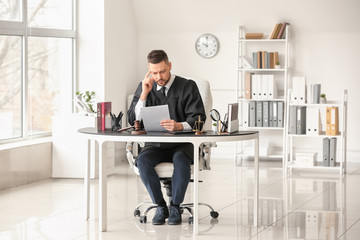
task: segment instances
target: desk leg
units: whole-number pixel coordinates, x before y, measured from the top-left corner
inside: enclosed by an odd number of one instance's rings
[[[106,163],[106,158],[104,148],[104,142],[99,142],[99,229],[104,232],[107,231],[107,177],[106,166],[105,161]]]
[[[255,145],[254,150],[255,148],[254,157],[254,173],[255,178],[254,185],[254,226],[257,227],[258,225],[258,211],[259,193],[259,138],[257,135],[257,137],[255,140]]]
[[[198,234],[198,223],[199,219],[198,202],[198,197],[199,191],[198,187],[199,179],[199,145],[197,144],[193,144],[194,146],[194,194],[193,198],[194,198],[193,204],[194,202],[193,213],[193,236],[197,236]]]
[[[90,166],[91,148],[91,141],[89,138],[88,141],[87,145],[88,143],[87,150],[88,148],[85,164],[84,182],[85,190],[85,219],[88,220],[90,216],[90,185],[89,180],[90,170]]]

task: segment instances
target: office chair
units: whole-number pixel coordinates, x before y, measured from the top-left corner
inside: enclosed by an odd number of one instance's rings
[[[197,85],[204,104],[205,110],[207,116],[207,120],[204,126],[204,129],[207,130],[211,129],[211,121],[209,116],[209,113],[212,108],[212,98],[208,81],[204,80],[194,80]],[[162,183],[164,188],[166,189],[166,193],[169,198],[169,202],[170,204],[172,194],[171,183],[173,171],[173,164],[169,162],[164,162],[166,163],[161,163],[155,167],[155,169]],[[140,151],[141,147],[144,147],[144,143],[140,142],[128,142],[126,148],[127,154],[127,158],[130,166],[138,176],[139,175],[139,171],[135,163],[136,158]],[[200,146],[199,153],[199,170],[210,170],[210,163],[211,147],[216,147],[216,143],[204,143]],[[158,206],[150,202],[144,202],[137,205],[134,211],[134,217],[139,216],[140,223],[146,223],[147,219],[147,213],[152,209],[156,208]],[[191,214],[188,220],[189,224],[193,222],[193,218],[192,211],[193,203],[186,203],[180,205],[181,214],[185,209]],[[219,216],[218,212],[213,209],[209,204],[203,203],[199,203],[199,207],[200,205],[206,206],[211,209],[210,215],[214,220]],[[140,207],[148,203],[150,206],[144,210],[142,215],[140,215]],[[130,104],[133,96],[133,95],[128,96],[128,108]],[[191,172],[193,175],[193,164],[191,167]],[[193,183],[193,178],[189,181]]]

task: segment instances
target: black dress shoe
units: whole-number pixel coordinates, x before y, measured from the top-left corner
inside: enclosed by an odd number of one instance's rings
[[[180,212],[180,208],[172,206],[170,206],[170,213],[168,221],[169,226],[170,225],[177,225],[182,223],[181,213]]]
[[[161,225],[165,223],[165,219],[169,217],[169,212],[167,207],[164,207],[158,206],[156,210],[156,212],[153,218],[152,223],[154,225]]]

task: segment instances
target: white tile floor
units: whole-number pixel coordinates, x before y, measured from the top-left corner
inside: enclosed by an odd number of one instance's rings
[[[200,207],[200,234],[196,239],[296,239],[360,239],[360,164],[349,165],[347,175],[341,180],[337,174],[320,172],[295,172],[291,178],[283,179],[281,162],[260,162],[260,194],[259,227],[255,228],[251,226],[252,213],[253,171],[251,161],[246,161],[236,166],[231,160],[212,160],[212,170],[202,172],[200,176],[204,181],[200,186],[200,201],[210,203],[221,214],[217,220],[212,220],[206,207]],[[108,232],[98,233],[98,203],[97,181],[92,181],[92,193],[91,218],[88,222],[84,220],[83,182],[79,179],[53,179],[6,190],[0,192],[0,240],[35,239],[57,239],[61,240],[74,239],[82,240],[107,239],[192,239],[192,226],[187,223],[188,213],[183,213],[183,224],[178,226],[152,226],[151,221],[153,212],[149,213],[148,222],[142,225],[132,214],[138,202],[149,199],[139,179],[125,164],[119,167],[117,174],[108,177]],[[186,197],[189,201],[192,196],[192,187],[190,187]]]

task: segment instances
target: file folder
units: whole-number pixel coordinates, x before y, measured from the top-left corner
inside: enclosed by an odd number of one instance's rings
[[[339,120],[338,107],[331,107],[331,114],[330,131],[330,135],[338,135],[339,133]]]
[[[319,135],[320,129],[321,131],[320,120],[320,112],[318,108],[316,107],[307,107],[306,112],[306,134],[309,135]]]
[[[250,101],[249,106],[249,126],[252,127],[256,127],[256,101]]]
[[[241,106],[242,106],[242,126],[247,127],[249,126],[249,103],[247,102],[243,102]]]
[[[259,93],[260,81],[260,75],[254,74],[253,76],[252,74],[251,85],[252,95],[252,99],[259,99],[259,95],[260,91]]]
[[[263,104],[263,127],[267,127],[271,126],[269,124],[269,103],[268,101],[264,101]]]
[[[326,107],[326,135],[331,135],[331,107]]]
[[[328,138],[323,138],[323,166],[326,167],[330,166],[329,158],[330,156],[330,139]]]
[[[253,57],[253,67],[256,68],[254,69],[259,68],[258,65],[257,52],[254,52],[252,53]]]
[[[271,104],[273,107],[272,123],[271,127],[277,127],[278,123],[277,108],[277,102],[271,102]]]
[[[292,98],[292,102],[298,104],[305,104],[305,95],[306,93],[305,88],[306,86],[305,77],[293,77],[293,87]]]
[[[261,75],[261,99],[267,99],[268,97],[268,75]]]
[[[251,99],[252,95],[252,88],[251,90],[252,84],[251,86],[252,76],[254,74],[246,72],[248,73],[245,73],[245,77],[244,86],[245,93],[244,95],[245,99]]]
[[[313,102],[311,103],[318,104],[320,103],[321,88],[321,84],[314,84],[312,90],[312,94],[313,94],[312,98]]]
[[[272,127],[273,125],[273,106],[272,102],[269,102],[269,127]]]
[[[267,75],[267,99],[275,99],[277,95],[276,92],[276,85],[274,79],[274,75]]]
[[[306,107],[304,106],[297,106],[297,111],[296,116],[297,120],[296,125],[296,134],[306,134]]]
[[[307,103],[312,104],[314,102],[313,99],[313,94],[312,92],[313,88],[313,84],[309,84],[307,88],[307,95],[306,93],[307,99]]]
[[[262,107],[262,101],[257,101],[256,104],[256,122],[257,120],[256,125],[258,127],[262,127],[263,125],[262,110],[263,112]]]
[[[279,101],[278,103],[277,101],[277,119],[278,119],[277,123],[277,127],[283,128],[281,127],[283,127],[284,111],[284,102]]]
[[[292,134],[296,134],[297,117],[296,114],[297,116],[297,107],[295,106],[290,106],[289,113],[289,133]]]
[[[330,138],[330,144],[329,153],[330,167],[335,167],[336,165],[336,147],[337,143],[336,145],[337,139],[335,138]]]

